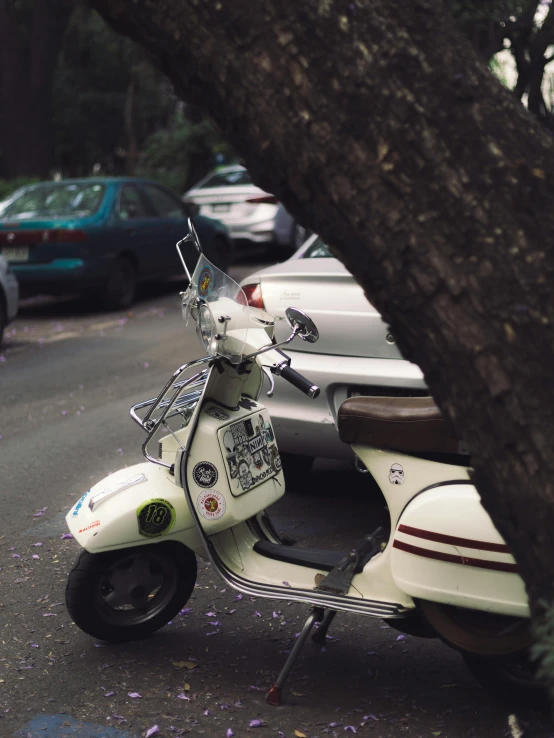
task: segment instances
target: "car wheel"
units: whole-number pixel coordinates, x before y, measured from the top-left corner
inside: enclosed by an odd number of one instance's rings
[[[536,666],[532,661],[528,651],[523,651],[518,653],[500,656],[490,657],[473,654],[462,653],[465,664],[475,679],[488,691],[503,701],[511,705],[543,709],[548,708],[549,702],[547,692],[543,684],[537,679]]]
[[[1,294],[0,296],[0,347],[2,346],[3,336],[5,328],[7,324],[7,312]]]
[[[120,257],[113,262],[107,282],[104,289],[104,302],[107,307],[111,309],[125,309],[131,306],[135,300],[137,285],[137,277],[135,267],[127,257]]]
[[[231,244],[230,244],[223,239],[217,237],[212,240],[210,245],[210,249],[207,254],[210,261],[222,271],[227,272],[230,266],[234,261],[234,250]]]
[[[311,472],[314,461],[314,457],[285,453],[281,455],[282,467],[285,478],[285,486],[287,491],[291,492],[302,493],[308,491],[310,487],[310,480]]]
[[[111,642],[121,642],[145,638],[168,623],[184,606],[193,592],[197,574],[196,558],[193,552],[178,543],[168,542],[140,546],[113,551],[93,554],[83,550],[69,575],[66,590],[66,604],[70,616],[77,626],[92,637]]]

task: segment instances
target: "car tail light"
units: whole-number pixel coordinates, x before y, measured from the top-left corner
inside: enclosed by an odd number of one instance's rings
[[[243,287],[243,290],[246,296],[248,305],[256,308],[260,308],[265,310],[265,306],[263,300],[261,289],[261,285],[258,283],[253,283],[255,284],[250,284]]]
[[[278,204],[278,200],[275,196],[271,195],[267,195],[263,196],[248,199],[244,202],[252,204]]]
[[[44,232],[45,239],[43,240],[57,243],[68,242],[78,242],[88,240],[88,236],[86,232],[79,229],[53,229]]]

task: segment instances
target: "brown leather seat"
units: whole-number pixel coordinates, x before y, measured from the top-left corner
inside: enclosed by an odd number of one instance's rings
[[[346,443],[364,445],[384,449],[392,449],[409,453],[437,452],[448,453],[468,453],[461,450],[459,441],[431,397],[354,397],[347,400],[341,405],[338,415],[338,429],[341,440]]]

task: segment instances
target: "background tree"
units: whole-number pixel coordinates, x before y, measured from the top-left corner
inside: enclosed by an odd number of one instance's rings
[[[52,86],[58,56],[74,4],[73,0],[0,0],[0,98],[3,103],[0,107],[0,154],[3,168],[8,178],[26,175],[47,176],[52,163],[53,149],[52,104]]]
[[[554,630],[552,607],[554,600],[554,408],[552,382],[554,355],[554,304],[552,297],[554,210],[554,148],[550,139],[523,107],[497,81],[463,37],[439,0],[303,0],[257,0],[174,0],[169,4],[144,0],[90,0],[112,25],[146,46],[181,95],[209,113],[246,162],[257,184],[276,194],[295,217],[321,234],[362,285],[368,297],[392,326],[404,355],[419,364],[432,392],[459,435],[471,444],[478,488],[487,510],[515,553],[544,642]]]

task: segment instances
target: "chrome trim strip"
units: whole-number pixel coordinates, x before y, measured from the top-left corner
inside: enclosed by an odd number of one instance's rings
[[[113,485],[97,493],[90,498],[88,505],[90,510],[94,511],[102,504],[114,495],[128,488],[147,481],[146,474],[141,473]]]

